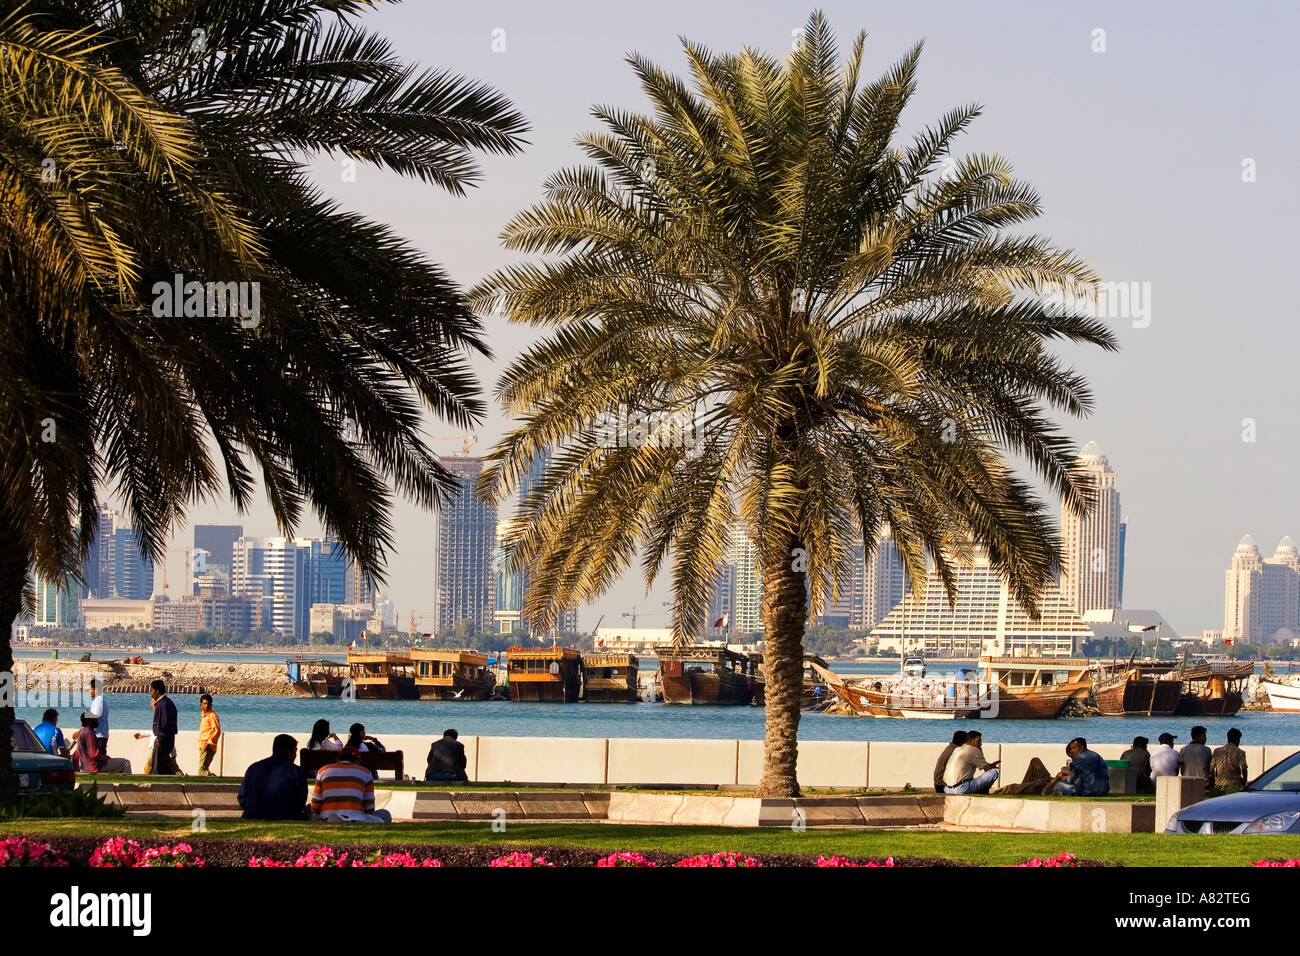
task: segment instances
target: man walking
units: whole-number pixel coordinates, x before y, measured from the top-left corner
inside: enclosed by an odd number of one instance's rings
[[[210,769],[221,733],[219,718],[213,708],[213,700],[211,694],[203,694],[200,698],[201,719],[198,742],[199,756],[198,776],[213,776]]]
[[[1220,789],[1242,790],[1248,782],[1248,771],[1246,755],[1239,745],[1242,735],[1240,730],[1233,728],[1227,732],[1227,744],[1214,750],[1211,759],[1210,766],[1213,785]]]
[[[172,756],[178,730],[177,711],[176,706],[167,695],[164,681],[156,678],[151,684],[151,697],[154,702],[154,708],[152,732],[154,736],[152,756],[152,770],[155,775],[173,775],[180,772]]]
[[[91,699],[88,712],[98,720],[95,734],[99,739],[99,744],[104,753],[108,754],[109,720],[109,707],[104,692],[103,681],[98,678],[92,678],[90,682],[90,693]]]

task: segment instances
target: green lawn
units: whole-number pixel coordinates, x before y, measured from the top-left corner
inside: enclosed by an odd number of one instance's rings
[[[1167,836],[1151,834],[1021,834],[843,830],[794,832],[789,830],[594,824],[509,824],[504,833],[494,833],[488,823],[418,822],[380,826],[352,825],[345,827],[303,823],[270,824],[230,820],[209,820],[205,837],[224,838],[360,843],[469,844],[560,844],[606,850],[654,850],[683,855],[732,849],[748,853],[789,853],[818,855],[942,857],[1001,866],[1033,857],[1069,852],[1087,858],[1133,866],[1241,866],[1262,858],[1300,858],[1300,836],[1249,837],[1241,836]],[[190,820],[30,820],[0,823],[0,837],[23,835],[119,835],[183,839],[193,836]]]

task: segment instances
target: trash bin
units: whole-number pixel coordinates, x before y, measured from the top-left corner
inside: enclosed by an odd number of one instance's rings
[[[51,655],[52,653],[52,659],[57,660],[58,658],[58,648],[52,650]]]

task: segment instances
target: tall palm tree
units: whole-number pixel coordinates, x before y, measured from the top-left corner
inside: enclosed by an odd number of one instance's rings
[[[366,571],[382,579],[394,491],[431,507],[456,485],[420,436],[426,411],[466,428],[484,412],[467,359],[487,351],[479,321],[446,273],[387,227],[337,206],[314,186],[306,164],[318,152],[377,165],[459,194],[479,179],[475,152],[515,153],[526,123],[505,98],[478,83],[402,64],[386,41],[358,26],[356,14],[375,5],[363,0],[36,0],[11,6],[0,22],[0,619],[0,672],[13,670],[8,625],[20,611],[29,567],[48,579],[74,577],[93,536],[97,492],[116,488],[146,550],[160,559],[168,534],[190,503],[226,490],[240,509],[251,504],[259,476],[281,529],[291,534],[308,505]],[[233,317],[208,294],[206,316],[183,315],[158,300],[179,273],[185,282],[243,283],[257,309]],[[0,707],[0,802],[13,799],[9,747],[12,710]]]
[[[1053,338],[1115,348],[1104,325],[1048,299],[1087,298],[1097,280],[1087,264],[1043,238],[1005,231],[1039,214],[1039,197],[996,155],[950,159],[949,144],[980,112],[974,105],[953,110],[904,146],[892,144],[902,111],[915,89],[919,45],[874,83],[859,84],[865,37],[860,34],[843,69],[827,21],[817,12],[784,62],[750,49],[724,56],[685,42],[693,86],[638,56],[628,58],[654,108],[650,116],[599,106],[603,130],[578,139],[593,164],[553,174],[544,201],[511,220],[502,236],[509,248],[545,256],[490,275],[470,296],[474,304],[553,331],[513,363],[499,383],[499,397],[520,423],[494,450],[479,491],[499,501],[510,492],[539,448],[556,449],[539,489],[525,499],[507,537],[516,559],[535,570],[524,614],[544,617],[601,593],[638,555],[648,585],[670,560],[676,640],[699,633],[730,532],[750,534],[761,566],[766,683],[766,741],[761,796],[794,797],[804,628],[848,578],[857,540],[870,552],[887,522],[915,588],[933,560],[952,599],[955,565],[981,545],[1022,604],[1033,612],[1060,559],[1048,508],[1008,460],[1019,455],[1073,508],[1086,506],[1086,488],[1071,471],[1072,443],[1046,416],[1050,408],[1081,416],[1091,407],[1087,383],[1048,350]],[[628,408],[651,421],[611,440],[609,422]],[[684,437],[668,423],[692,418]]]

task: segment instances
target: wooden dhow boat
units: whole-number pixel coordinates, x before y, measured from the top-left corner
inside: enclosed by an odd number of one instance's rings
[[[1092,689],[1091,661],[1083,659],[1036,657],[981,656],[979,664],[990,687],[996,687],[995,706],[981,715],[1006,719],[1050,719],[1058,717],[1071,700],[1087,698]]]
[[[829,672],[827,662],[818,655],[806,653],[802,656],[804,661],[803,680],[801,695],[801,709],[817,712],[827,709],[837,697],[824,675]],[[762,655],[757,655],[759,659],[760,673],[761,679],[755,684],[752,703],[762,707],[765,703],[766,672],[763,668]]]
[[[760,657],[740,653],[721,646],[705,645],[684,645],[679,647],[667,645],[655,648],[659,661],[660,683],[665,703],[690,704],[746,705],[752,702],[757,685],[761,682]]]
[[[638,701],[640,696],[639,675],[639,660],[636,655],[628,653],[595,653],[582,656],[583,696],[590,703],[633,703]]]
[[[1255,665],[1253,661],[1216,661],[1185,667],[1180,674],[1183,686],[1183,691],[1174,713],[1180,716],[1233,716],[1240,710],[1243,704],[1243,684],[1253,675]]]
[[[464,650],[417,649],[411,649],[410,655],[415,669],[415,686],[420,700],[479,701],[491,698],[496,684],[496,675],[488,666],[487,654]]]
[[[511,701],[552,702],[570,703],[579,701],[581,696],[582,656],[576,648],[555,646],[532,648],[514,646],[507,650],[508,665],[507,674]]]
[[[408,652],[348,652],[349,675],[358,699],[417,699],[417,694],[412,659]]]
[[[1132,656],[1126,665],[1120,666],[1115,664],[1094,673],[1093,698],[1098,710],[1105,716],[1169,716],[1174,714],[1183,690],[1183,685],[1176,672],[1177,662],[1137,661]]]
[[[850,682],[831,671],[818,659],[806,660],[806,664],[821,678],[827,688],[851,714],[862,717],[894,717],[914,719],[969,719],[981,717],[993,704],[987,682],[941,678],[919,678],[912,674],[869,676]]]
[[[321,699],[340,698],[345,680],[349,677],[350,671],[348,663],[324,659],[286,659],[286,674],[297,696],[301,698]]]
[[[1285,677],[1271,676],[1260,680],[1259,687],[1266,692],[1273,711],[1285,713],[1300,713],[1300,681],[1293,677]]]

